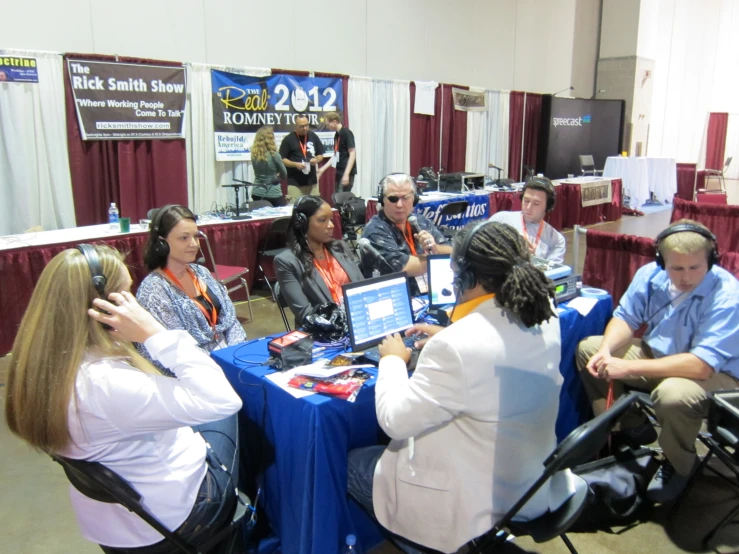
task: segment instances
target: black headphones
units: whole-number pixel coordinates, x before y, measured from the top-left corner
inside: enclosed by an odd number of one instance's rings
[[[379,206],[384,207],[384,198],[385,200],[384,192],[385,184],[388,178],[392,176],[399,175],[407,176],[407,180],[411,182],[413,190],[414,195],[413,200],[413,205],[414,207],[419,203],[420,199],[418,192],[418,188],[415,179],[411,176],[405,173],[399,172],[386,175],[380,182],[378,186],[378,194],[377,192]]]
[[[300,232],[304,237],[307,233],[309,225],[309,221],[307,216],[301,212],[297,212],[298,208],[307,196],[307,195],[298,198],[293,207],[294,214],[293,223],[295,230]]]
[[[470,269],[469,264],[466,259],[467,252],[473,238],[486,224],[491,222],[487,220],[483,220],[475,225],[467,235],[460,246],[457,254],[454,259],[457,268],[453,284],[456,290],[457,300],[461,297],[464,292],[476,286],[477,280],[474,272]]]
[[[535,190],[543,189],[546,194],[547,198],[546,211],[547,213],[551,212],[554,208],[556,200],[556,195],[555,188],[550,180],[544,177],[533,177],[526,181],[520,195],[520,199],[523,200],[523,197],[527,189],[530,185],[536,185],[536,187],[531,187]]]
[[[88,266],[91,275],[92,283],[101,298],[105,299],[105,288],[107,281],[107,279],[103,273],[99,256],[94,246],[84,243],[76,246],[76,248],[84,257]]]
[[[151,230],[155,238],[152,244],[152,251],[155,256],[160,257],[166,257],[170,254],[170,249],[169,245],[160,233],[160,228],[163,216],[167,212],[175,205],[173,204],[168,204],[159,209],[156,214],[154,219],[151,224],[153,226]]]
[[[713,265],[718,263],[719,259],[717,240],[714,234],[707,229],[699,225],[692,223],[678,223],[668,227],[658,235],[655,242],[656,256],[656,263],[661,269],[665,269],[665,261],[660,251],[660,244],[665,238],[671,235],[683,232],[694,232],[704,237],[712,242],[712,249],[707,259],[709,272]]]

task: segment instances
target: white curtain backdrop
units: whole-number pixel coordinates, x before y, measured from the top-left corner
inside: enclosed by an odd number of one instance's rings
[[[467,129],[465,170],[469,172],[488,174],[494,179],[498,179],[498,171],[487,167],[490,162],[503,170],[500,175],[501,179],[507,177],[508,166],[510,91],[485,91],[487,107],[487,112],[467,112]],[[472,88],[469,90],[481,90]]]
[[[74,227],[76,223],[67,145],[64,86],[62,57],[59,53],[13,50],[0,50],[0,55],[34,57],[37,61],[39,83],[26,83],[6,82],[0,83],[0,199],[0,235],[18,234],[38,225],[47,230]]]
[[[224,188],[220,185],[231,184],[234,177],[243,180],[250,180],[253,175],[249,162],[219,162],[215,160],[214,134],[212,100],[211,69],[221,70],[253,76],[266,76],[271,74],[271,70],[263,68],[233,68],[204,64],[193,63],[187,65],[188,97],[188,106],[186,126],[186,138],[189,204],[190,209],[199,214],[212,210],[215,204],[220,207],[228,202],[233,203],[235,196],[232,188]],[[239,201],[244,202],[246,191],[241,188]]]
[[[382,178],[390,172],[410,172],[410,96],[409,81],[374,80],[369,78],[352,76],[349,80],[348,88],[349,126],[355,136],[357,155],[358,172],[353,191],[357,196],[368,198],[376,195],[377,185]]]

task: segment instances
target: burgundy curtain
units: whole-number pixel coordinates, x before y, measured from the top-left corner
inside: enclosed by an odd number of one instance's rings
[[[677,163],[677,191],[676,196],[682,200],[691,201],[693,200],[694,187],[696,178],[696,168],[697,164],[693,163]]]
[[[116,202],[122,217],[130,217],[133,221],[146,217],[148,209],[170,203],[188,205],[185,140],[142,140],[82,141],[66,62],[64,66],[67,132],[70,166],[77,224],[81,226],[99,224],[107,221],[107,213],[111,202]],[[117,61],[153,65],[181,66],[180,63],[125,57],[118,57]],[[77,59],[95,61],[116,61],[116,57],[92,54],[66,54],[65,59]]]
[[[611,295],[615,305],[619,302],[636,272],[639,268],[655,259],[654,240],[642,237],[609,233],[589,229],[586,236],[587,248],[583,272],[583,286],[600,288],[608,291]]]
[[[726,252],[739,252],[739,206],[735,206],[708,204],[682,200],[674,197],[671,223],[680,219],[690,219],[701,223],[710,229],[717,238],[719,254]]]
[[[724,163],[724,157],[728,119],[728,113],[710,113],[708,125],[705,169],[722,170]]]
[[[509,145],[508,178],[512,179],[517,182],[521,180],[521,146],[524,129],[524,92],[516,91],[511,91],[510,96],[509,127]]]
[[[455,110],[452,95],[452,87],[468,90],[468,87],[456,85],[440,84],[435,96],[435,115],[431,116],[414,113],[416,84],[411,82],[410,87],[411,105],[410,128],[410,163],[412,175],[417,175],[420,168],[428,166],[438,171],[441,156],[441,165],[444,173],[461,172],[465,170],[467,124],[467,112]],[[443,104],[443,140],[441,139],[440,120],[442,109]]]
[[[335,188],[335,168],[329,167],[321,177],[319,181],[319,191],[321,197],[333,206],[332,198]],[[314,72],[315,77],[330,78],[340,78],[342,81],[342,86],[344,101],[343,125],[349,127],[348,108],[348,84],[349,76],[342,74]],[[306,77],[310,75],[309,71],[278,69],[272,68],[272,74],[282,74],[295,76]],[[283,180],[282,185],[283,193],[287,194],[287,182]],[[328,160],[328,155],[322,164]],[[330,155],[331,153],[325,153]]]
[[[719,260],[719,265],[731,273],[739,279],[739,252],[724,252],[720,253]]]
[[[525,112],[523,156],[523,164],[532,168],[536,167],[539,136],[541,125],[542,99],[542,95],[535,93],[526,93]]]

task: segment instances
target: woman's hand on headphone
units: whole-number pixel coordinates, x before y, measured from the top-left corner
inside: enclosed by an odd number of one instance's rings
[[[92,309],[88,309],[88,315],[97,321],[111,327],[110,334],[117,338],[133,342],[143,343],[149,338],[165,329],[149,312],[139,305],[135,297],[129,291],[123,291],[119,293],[111,293],[108,301],[98,298],[93,300],[94,306],[108,313],[103,313]]]

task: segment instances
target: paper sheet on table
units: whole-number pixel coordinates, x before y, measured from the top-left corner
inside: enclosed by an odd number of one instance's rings
[[[294,369],[283,371],[278,371],[265,377],[287,392],[296,398],[300,398],[316,394],[313,392],[292,387],[287,384],[296,374],[295,371],[300,368],[292,368]]]
[[[585,317],[587,316],[595,305],[599,299],[593,298],[577,297],[569,301],[568,307],[576,310]]]
[[[295,368],[295,374],[320,379],[327,379],[334,376],[352,369],[375,367],[371,364],[365,364],[338,366],[327,366],[326,364],[329,360],[322,360],[325,364],[313,364],[306,366]]]

